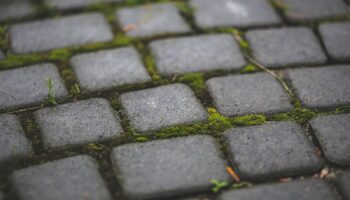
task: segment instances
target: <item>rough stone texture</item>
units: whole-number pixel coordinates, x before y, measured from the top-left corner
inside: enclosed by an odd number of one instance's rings
[[[222,180],[222,181],[231,179],[225,169],[226,163],[223,159],[220,150],[216,144],[215,139],[209,136],[187,136],[189,137],[176,138],[165,140],[161,140],[144,143],[130,144],[117,147],[112,150],[112,161],[117,175],[121,183],[122,188],[127,197],[131,199],[143,199],[156,198],[165,199],[170,196],[175,195],[181,195],[210,190],[211,186],[210,179]]]
[[[0,163],[25,157],[29,157],[32,153],[32,149],[31,144],[25,136],[19,120],[15,115],[5,114],[0,115]]]
[[[3,21],[11,19],[21,18],[26,16],[31,15],[35,13],[35,9],[33,5],[31,4],[29,0],[1,0],[0,3],[0,21]]]
[[[293,181],[288,183],[273,184],[269,184],[260,186],[256,186],[251,188],[237,190],[225,192],[217,199],[220,200],[254,200],[258,199],[263,200],[270,200],[274,199],[287,200],[309,200],[313,199],[324,200],[335,200],[337,199],[331,190],[327,183],[320,179],[308,179],[304,180]]]
[[[55,99],[61,99],[65,97],[68,93],[65,88],[62,80],[59,74],[57,69],[55,65],[49,64],[43,64],[37,65],[27,66],[22,68],[4,71],[0,71],[0,110],[5,109],[10,109],[25,106],[36,105],[44,102],[48,94],[48,80],[50,77],[53,82],[53,88],[52,90],[55,95]]]
[[[0,50],[0,60],[6,59],[5,58],[5,57],[4,53]]]
[[[190,31],[190,28],[182,18],[179,12],[175,6],[169,3],[160,3],[156,4],[151,4],[149,5],[130,8],[123,8],[117,11],[116,15],[119,22],[122,27],[134,26],[135,28],[127,32],[127,35],[133,37],[148,37],[165,34],[176,33],[185,33]]]
[[[236,42],[232,36],[224,34],[217,34],[215,35],[207,35],[188,37],[162,40],[153,42],[150,44],[151,50],[155,56],[157,68],[160,74],[168,76],[176,74],[181,74],[189,72],[207,71],[214,70],[230,70],[242,68],[246,63],[242,55]]]
[[[249,180],[259,180],[270,179],[280,177],[286,177],[291,175],[306,174],[314,172],[321,168],[323,162],[320,157],[316,154],[316,149],[308,140],[306,136],[303,132],[301,126],[292,122],[272,122],[264,125],[230,129],[224,133],[224,139],[228,146],[231,162],[237,167],[237,171],[242,178]]]
[[[345,173],[341,175],[343,176],[338,177],[337,183],[341,193],[344,198],[344,200],[349,200],[350,198],[350,172],[349,170],[345,172],[343,172]]]
[[[319,29],[321,35],[324,43],[329,54],[333,59],[343,61],[350,60],[350,36],[349,38],[350,32],[350,24],[349,22],[345,22],[343,23],[329,23],[321,25]]]
[[[249,31],[246,36],[251,46],[252,52],[253,50],[253,55],[259,62],[268,67],[284,67],[302,65],[310,65],[321,64],[325,63],[327,59],[316,37],[311,30],[312,29],[300,27],[298,28],[280,28],[261,30],[257,30]]]
[[[295,90],[297,96],[301,101],[304,106],[311,108],[317,108],[321,109],[324,108],[345,106],[350,104],[350,78],[350,65],[336,65],[334,66],[318,67],[310,68],[296,69],[288,70],[286,74],[292,86]]]
[[[143,132],[159,130],[159,129],[170,126],[175,125],[189,124],[200,121],[204,121],[207,119],[208,115],[205,109],[196,98],[194,94],[189,87],[183,84],[173,84],[155,88],[147,89],[139,91],[126,93],[121,95],[120,98],[123,109],[124,108],[132,126],[137,130]]]
[[[9,33],[11,40],[11,48],[16,53],[26,53],[44,51],[76,45],[80,45],[97,42],[105,42],[113,39],[113,35],[110,28],[105,19],[101,14],[95,13],[91,13],[87,14],[84,14],[68,16],[55,19],[50,19],[19,24],[10,25],[9,29]]]
[[[129,47],[123,48],[108,50],[104,50],[96,52],[88,53],[75,56],[71,59],[71,63],[79,82],[82,89],[89,92],[94,92],[109,89],[116,86],[120,86],[124,84],[140,83],[152,80],[151,79],[143,65],[141,60],[138,54],[134,48]]]
[[[318,20],[342,16],[349,14],[346,4],[341,0],[281,0],[281,3],[285,5],[286,9],[285,14],[290,21],[298,22]]]
[[[350,136],[349,132],[350,128],[350,114],[342,114],[338,115],[323,116],[315,118],[311,121],[311,125],[316,135],[324,153],[327,159],[332,162],[339,165],[350,165],[350,151],[349,153],[350,145]]]
[[[238,75],[214,78],[207,81],[207,86],[210,94],[218,111],[223,115],[231,117],[232,116],[252,114],[271,114],[290,111],[293,107],[290,102],[289,97],[280,84],[274,77],[266,73],[255,73],[257,74],[242,75]]]
[[[248,27],[261,26],[275,25],[280,23],[280,19],[271,6],[267,0],[218,0],[214,1],[210,0],[192,0],[191,5],[195,10],[194,15],[196,24],[202,28],[209,28],[225,26],[231,26],[244,28]]]
[[[14,191],[21,200],[37,200],[41,199],[60,200],[64,199],[69,200],[87,199],[92,200],[111,200],[111,197],[98,171],[98,164],[92,157],[81,155],[58,160],[40,165],[34,166],[16,171],[11,175],[11,183]]]
[[[121,1],[119,0],[46,0],[47,5],[50,7],[52,7],[58,9],[72,9],[81,7],[88,6],[100,3],[119,2]]]
[[[69,103],[49,108],[45,108],[35,112],[35,117],[41,132],[44,145],[48,148],[54,148],[69,145],[75,145],[93,142],[97,142],[118,137],[123,131],[119,122],[119,120],[116,114],[110,106],[108,101],[104,99],[89,99],[71,103]]]

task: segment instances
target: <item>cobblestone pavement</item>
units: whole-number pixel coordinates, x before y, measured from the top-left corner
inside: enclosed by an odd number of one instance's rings
[[[154,199],[185,200],[219,200],[288,199],[350,200],[350,1],[344,0],[89,0],[1,0],[0,5],[0,200],[131,200]]]

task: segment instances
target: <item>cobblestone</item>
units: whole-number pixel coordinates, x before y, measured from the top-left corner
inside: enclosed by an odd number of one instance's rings
[[[164,198],[174,195],[180,195],[210,190],[211,186],[210,180],[212,179],[228,181],[230,177],[226,172],[225,168],[226,164],[222,157],[221,153],[216,144],[215,139],[208,136],[189,136],[186,137],[155,141],[145,143],[133,144],[128,144],[114,148],[112,152],[112,162],[125,194],[132,199]]]
[[[122,0],[46,0],[47,5],[50,7],[58,9],[73,9],[82,7],[89,6],[100,3],[119,2]]]
[[[32,15],[35,13],[35,9],[33,5],[31,4],[29,0],[2,0],[0,3],[0,21],[5,21],[5,20],[22,18],[27,16]]]
[[[119,137],[123,131],[119,122],[119,120],[116,114],[110,106],[108,101],[104,99],[89,99],[65,104],[50,108],[45,108],[35,112],[35,117],[42,135],[42,139],[46,148],[56,148],[71,145],[76,145],[94,142],[98,142]]]
[[[340,191],[343,196],[345,200],[349,200],[350,198],[350,171],[348,171],[350,170],[346,171],[339,177],[338,178],[337,182],[340,189]]]
[[[160,74],[168,76],[177,74],[181,74],[189,72],[194,72],[216,70],[236,70],[242,68],[246,63],[240,51],[236,41],[234,40],[232,36],[224,34],[217,34],[215,35],[207,35],[169,39],[152,42],[150,45],[152,51],[156,59],[156,65]]]
[[[126,84],[139,83],[150,81],[151,79],[142,63],[140,57],[134,48],[128,47],[123,48],[108,50],[104,50],[96,52],[88,53],[75,56],[71,59],[71,63],[79,81],[79,84],[83,90],[90,92],[95,92],[108,89]]]
[[[321,168],[322,164],[322,160],[316,153],[316,149],[307,139],[302,130],[300,125],[292,122],[270,122],[272,123],[258,126],[236,128],[229,130],[224,133],[224,139],[228,146],[230,158],[234,166],[236,166],[241,177],[247,180],[262,180],[301,174],[305,174],[314,172]]]

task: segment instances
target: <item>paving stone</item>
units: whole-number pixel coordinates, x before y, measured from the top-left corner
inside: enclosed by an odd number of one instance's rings
[[[285,177],[293,175],[308,174],[316,171],[322,167],[323,161],[318,156],[314,147],[303,132],[301,126],[293,122],[272,122],[267,124],[256,126],[236,128],[224,132],[224,139],[228,146],[229,150],[229,154],[233,165],[237,167],[237,171],[242,178],[248,180],[258,180],[271,179],[281,177]]]
[[[257,200],[255,199],[266,200],[278,199],[289,200],[308,200],[312,199],[325,200],[334,200],[338,199],[332,192],[330,188],[323,180],[317,179],[308,179],[304,180],[293,181],[288,183],[272,184],[263,185],[245,189],[235,190],[225,192],[220,196],[218,200]]]
[[[91,13],[87,14],[84,14],[68,16],[54,19],[49,19],[12,25],[9,26],[9,34],[11,41],[11,48],[16,53],[25,53],[45,51],[51,50],[57,48],[61,48],[76,45],[81,45],[89,43],[110,41],[113,37],[111,30],[103,15],[96,13]]]
[[[350,172],[349,170],[345,172],[339,177],[338,178],[337,183],[341,193],[344,198],[344,200],[350,200]]]
[[[207,87],[217,109],[221,114],[230,117],[239,115],[256,114],[272,114],[282,112],[287,112],[293,109],[288,96],[278,81],[274,79],[274,77],[266,73],[255,73],[257,74],[242,75],[238,75],[214,78],[207,81]]]
[[[281,0],[281,3],[286,6],[285,16],[291,21],[296,22],[319,20],[328,18],[332,18],[342,16],[349,14],[346,4],[341,0],[306,0],[308,1],[302,0]]]
[[[80,155],[50,162],[43,164],[22,169],[14,172],[11,177],[11,184],[17,196],[22,200],[37,200],[41,199],[60,200],[64,199],[69,200],[85,199],[94,200],[111,200],[111,197],[104,182],[99,173],[99,167],[96,161],[91,157],[83,155]]]
[[[75,56],[71,59],[71,63],[78,79],[79,83],[83,90],[93,92],[109,89],[113,87],[120,86],[125,84],[140,83],[150,81],[151,79],[142,63],[140,57],[134,48],[126,47],[128,48],[123,48],[108,50],[104,50],[96,52],[83,54]]]
[[[119,1],[121,0],[46,0],[47,5],[50,7],[52,7],[58,9],[73,9],[88,6],[100,3],[121,2]]]
[[[181,195],[209,191],[212,186],[210,180],[214,179],[227,182],[230,178],[225,169],[226,163],[213,137],[203,136],[192,136],[154,141],[144,143],[128,144],[117,147],[112,150],[112,162],[124,192],[129,199],[142,199],[159,198],[164,199],[173,195]]]
[[[350,84],[350,65],[335,65],[333,66],[319,67],[288,70],[286,74],[292,86],[295,90],[297,96],[301,101],[304,106],[311,108],[316,108],[320,109],[324,108],[345,106],[350,104],[350,87],[348,87]]]
[[[327,159],[332,162],[339,165],[350,165],[350,151],[349,153],[350,145],[350,136],[349,132],[350,128],[350,114],[340,114],[338,115],[334,115],[324,116],[318,117],[312,120],[310,124],[316,135],[324,153]]]
[[[181,74],[189,72],[207,71],[214,70],[235,70],[242,68],[246,63],[240,51],[237,43],[232,36],[224,34],[217,34],[215,35],[207,35],[169,39],[161,40],[150,43],[151,50],[156,58],[156,65],[160,74],[168,76],[176,74]]]
[[[350,23],[346,22],[342,23],[329,23],[321,25],[319,29],[321,35],[324,43],[329,54],[333,59],[343,61],[350,60],[350,36],[349,38],[350,32]]]
[[[31,4],[29,0],[1,0],[0,3],[0,21],[4,21],[9,19],[13,19],[25,17],[31,15],[35,13],[35,9],[33,5]]]
[[[177,33],[185,33],[190,31],[190,28],[185,22],[182,18],[177,8],[173,4],[167,3],[159,3],[157,4],[153,4],[142,6],[130,8],[124,8],[120,9],[116,12],[117,18],[119,22],[122,27],[132,26],[136,27],[134,29],[127,32],[126,35],[133,37],[149,37],[159,35]]]
[[[19,120],[15,115],[6,114],[2,114],[0,117],[0,162],[4,162],[21,158],[28,157],[33,153],[30,141],[25,137],[24,133]]]
[[[214,1],[210,0],[192,0],[191,5],[195,10],[194,15],[196,24],[202,28],[209,28],[227,26],[231,26],[243,28],[258,26],[266,26],[279,24],[281,21],[277,14],[276,14],[274,10],[267,0],[218,0]]]
[[[301,27],[296,28],[278,28],[262,30],[257,30],[249,31],[246,36],[251,46],[252,52],[253,50],[253,55],[259,62],[268,67],[285,67],[301,65],[309,65],[322,64],[326,62],[327,58],[324,53],[316,37],[311,30],[312,29]]]
[[[196,98],[194,94],[189,87],[183,84],[173,84],[155,88],[147,89],[139,91],[126,93],[121,95],[120,98],[122,106],[126,112],[131,124],[137,131],[144,132],[153,131],[170,126],[177,125],[190,124],[196,122],[207,120],[208,115],[205,109]]]
[[[6,109],[10,109],[18,107],[34,105],[38,104],[43,103],[48,95],[48,79],[51,78],[53,85],[52,91],[55,95],[56,100],[62,99],[67,96],[68,93],[65,88],[62,80],[59,75],[57,68],[51,64],[41,64],[39,65],[34,65],[16,69],[4,71],[0,71],[0,110]]]
[[[6,59],[5,58],[5,57],[4,53],[0,50],[0,60]]]
[[[76,145],[94,142],[98,142],[118,137],[123,132],[117,116],[111,107],[108,101],[104,99],[99,99],[91,99],[60,105],[55,107],[45,108],[35,112],[35,118],[41,131],[42,137],[45,147],[50,148],[54,148],[69,145]]]

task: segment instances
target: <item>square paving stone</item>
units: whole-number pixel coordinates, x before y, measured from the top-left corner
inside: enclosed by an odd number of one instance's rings
[[[267,124],[256,126],[236,128],[224,132],[224,139],[228,146],[230,157],[233,165],[237,167],[239,175],[244,179],[251,180],[260,180],[271,179],[296,175],[312,173],[318,170],[322,167],[323,162],[316,152],[315,148],[307,138],[302,129],[301,126],[293,122],[272,122]]]
[[[256,186],[251,188],[237,190],[225,192],[217,199],[220,200],[266,200],[312,200],[310,199],[319,200],[335,200],[337,199],[325,181],[318,179],[308,179],[304,180],[293,181],[288,183],[273,184],[269,184],[260,186]]]
[[[287,70],[286,76],[289,81],[294,89],[297,96],[301,101],[303,105],[310,108],[319,109],[327,108],[332,107],[336,107],[345,106],[350,104],[350,65],[335,65],[333,66],[306,68]]]
[[[131,25],[135,27],[134,29],[127,32],[126,35],[133,37],[149,37],[159,35],[177,33],[182,33],[191,32],[190,28],[182,18],[178,10],[175,5],[168,3],[160,3],[156,4],[152,4],[129,8],[124,8],[120,9],[116,12],[117,18],[119,22],[122,27],[126,27]]]
[[[108,89],[126,84],[139,83],[150,81],[151,79],[142,63],[140,57],[134,48],[127,47],[123,48],[108,50],[104,50],[96,52],[83,54],[75,56],[71,59],[71,63],[78,79],[79,83],[83,90],[90,92],[94,92]]]
[[[287,18],[291,21],[296,22],[301,22],[317,20],[342,16],[349,14],[346,4],[341,0],[280,0],[282,4],[286,6],[285,14]]]
[[[42,64],[40,65],[34,65],[16,69],[4,71],[0,71],[0,110],[26,106],[37,105],[44,102],[47,96],[49,91],[48,86],[48,81],[50,77],[54,85],[52,89],[56,99],[62,99],[68,95],[68,93],[64,86],[63,82],[56,67],[52,64]]]
[[[119,119],[107,100],[103,99],[89,99],[71,103],[69,103],[49,108],[45,108],[35,112],[35,118],[40,129],[45,147],[50,148],[54,148],[69,145],[76,145],[94,142],[98,142],[119,137],[123,131],[120,124]]]
[[[333,59],[343,61],[350,60],[350,23],[348,22],[345,22],[341,23],[330,23],[324,24],[319,27],[319,30],[326,48],[329,54]]]
[[[74,15],[53,19],[49,19],[12,25],[9,26],[9,34],[11,41],[11,48],[16,53],[25,53],[46,51],[58,48],[61,48],[76,45],[81,45],[90,43],[103,42],[109,41],[113,39],[113,35],[109,26],[102,14],[94,13]]]
[[[20,18],[25,17],[31,15],[35,13],[35,7],[31,4],[30,0],[1,0],[0,3],[0,21],[4,21],[6,20]]]
[[[267,67],[285,67],[301,65],[311,65],[322,64],[326,62],[327,58],[322,49],[318,40],[313,32],[308,28],[298,27],[296,28],[280,28],[261,30],[257,30],[249,31],[246,35],[247,39],[250,43],[253,55],[259,62]]]
[[[214,104],[220,114],[230,117],[239,115],[256,114],[271,114],[290,111],[293,107],[290,102],[288,95],[278,81],[272,76],[266,73],[255,73],[257,74],[241,75],[237,75],[213,78],[207,81],[207,86],[210,94],[213,99]]]
[[[212,185],[210,181],[212,179],[223,181],[229,181],[230,178],[225,168],[226,164],[218,147],[213,137],[203,136],[192,136],[154,141],[144,143],[128,144],[117,147],[112,150],[112,161],[123,191],[128,198],[133,199],[143,199],[158,198],[165,199],[173,195],[181,195],[207,191],[211,189]]]
[[[340,191],[342,195],[344,198],[344,200],[350,200],[350,172],[349,170],[345,172],[339,177],[338,176],[337,184],[340,189]]]
[[[91,157],[83,155],[79,155],[46,163],[41,165],[33,166],[23,169],[14,172],[10,178],[11,184],[16,195],[22,200],[70,200],[110,200],[112,199],[104,182],[99,173],[99,167],[96,161]]]
[[[88,6],[101,3],[119,2],[122,0],[46,0],[47,5],[50,7],[58,9],[74,9],[76,8]]]
[[[201,104],[189,87],[183,84],[174,84],[148,89],[139,91],[126,93],[121,95],[120,98],[122,106],[126,112],[127,116],[130,120],[131,125],[138,131],[142,132],[155,131],[169,126],[189,124],[207,120],[208,115],[206,109]]]
[[[339,165],[350,165],[350,151],[349,153],[350,145],[350,136],[349,132],[350,128],[350,114],[341,114],[339,115],[322,116],[311,120],[311,126],[317,137],[323,151],[327,159],[332,162]]]
[[[277,14],[267,0],[215,0],[217,1],[209,0],[191,0],[191,6],[195,9],[194,13],[195,21],[198,26],[202,28],[209,28],[225,26],[231,26],[244,28],[248,27],[261,26],[266,26],[279,24],[281,21]]]
[[[207,35],[187,37],[161,40],[150,43],[151,50],[155,57],[157,68],[160,74],[167,76],[177,74],[181,74],[189,72],[194,72],[216,70],[236,70],[242,68],[246,63],[242,55],[236,42],[232,36],[224,34],[217,34],[213,35]]]
[[[0,117],[0,163],[21,158],[29,157],[33,152],[30,141],[25,137],[24,132],[21,126],[19,119],[14,115],[6,114],[2,114]]]

